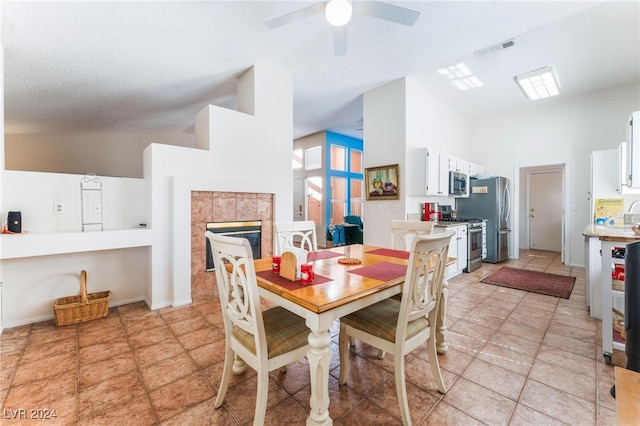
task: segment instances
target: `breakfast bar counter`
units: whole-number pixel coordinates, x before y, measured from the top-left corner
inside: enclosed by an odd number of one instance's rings
[[[603,225],[589,224],[584,228],[583,235],[586,237],[596,237],[602,241],[608,241],[631,242],[640,240],[640,235],[634,233],[630,226],[607,226]]]
[[[586,267],[585,274],[587,285],[588,302],[590,307],[591,317],[602,319],[602,345],[603,355],[607,364],[611,363],[613,349],[624,351],[624,341],[617,337],[613,329],[614,315],[612,308],[616,309],[620,312],[624,312],[624,289],[614,288],[612,275],[614,270],[620,269],[624,274],[625,261],[624,250],[627,244],[640,241],[640,235],[636,234],[630,226],[604,226],[595,224],[587,226],[583,233],[586,244]],[[615,278],[619,280],[625,278]]]

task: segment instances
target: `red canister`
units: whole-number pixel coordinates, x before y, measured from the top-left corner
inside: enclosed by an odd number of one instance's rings
[[[312,282],[315,277],[314,273],[312,269],[312,264],[307,263],[309,264],[305,264],[301,265],[301,283],[304,284],[308,284]]]
[[[276,273],[280,274],[281,256],[273,256],[272,259],[272,272]]]

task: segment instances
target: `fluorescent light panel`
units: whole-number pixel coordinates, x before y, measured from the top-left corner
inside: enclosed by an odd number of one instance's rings
[[[552,66],[548,66],[519,75],[514,78],[527,97],[532,100],[538,100],[558,95],[559,93],[560,84],[555,71]]]
[[[466,90],[483,86],[483,84],[476,76],[475,77],[464,63],[459,63],[459,64],[439,69],[437,72],[444,77],[451,81],[452,84],[461,90]]]

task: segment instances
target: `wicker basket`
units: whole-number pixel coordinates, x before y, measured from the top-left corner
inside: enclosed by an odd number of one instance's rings
[[[73,296],[63,297],[56,300],[53,307],[56,325],[59,326],[69,325],[105,317],[108,315],[108,311],[110,298],[110,291],[105,291],[87,294],[86,277],[86,271],[82,270],[80,276],[80,296]]]
[[[620,311],[615,308],[612,308],[613,316],[613,329],[617,331],[624,340],[626,340],[626,332],[624,322],[624,314]]]

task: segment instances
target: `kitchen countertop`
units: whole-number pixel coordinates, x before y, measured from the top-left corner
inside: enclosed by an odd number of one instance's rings
[[[583,231],[583,235],[587,237],[597,237],[603,241],[608,241],[631,242],[640,240],[640,235],[635,234],[632,230],[630,226],[608,226],[591,224],[586,226],[585,230]]]
[[[444,228],[462,225],[467,225],[471,222],[465,221],[454,221],[442,220],[437,222],[434,226],[439,227],[444,227]],[[477,223],[479,222],[475,222],[473,223]],[[482,220],[485,221],[486,223],[486,220]]]
[[[446,221],[442,220],[444,221],[439,221],[433,225],[436,227],[441,227],[445,228],[450,227],[464,225],[466,225],[470,222],[458,221]]]

